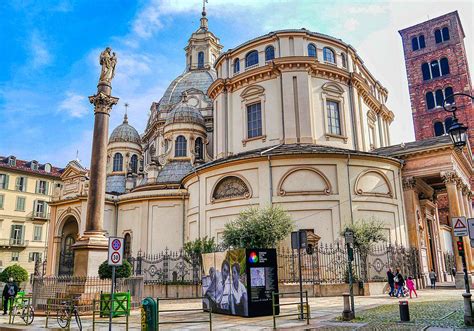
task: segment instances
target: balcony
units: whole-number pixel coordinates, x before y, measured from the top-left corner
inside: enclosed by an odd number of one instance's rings
[[[50,215],[45,212],[33,212],[33,216],[32,214],[33,219],[44,220],[48,219]]]
[[[22,248],[26,247],[29,243],[29,241],[28,240],[9,238],[11,239],[0,239],[0,248],[14,248],[19,247],[17,248]]]

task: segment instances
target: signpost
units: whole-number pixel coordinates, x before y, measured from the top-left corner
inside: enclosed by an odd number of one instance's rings
[[[466,293],[470,293],[470,289],[467,270],[466,259],[464,250],[463,237],[469,235],[469,231],[467,221],[465,217],[452,217],[452,223],[454,236],[458,236],[457,246],[458,250],[458,254],[459,254],[462,260],[463,271],[464,273],[464,278]]]
[[[109,331],[113,330],[112,329],[112,322],[114,303],[115,281],[115,266],[122,266],[123,262],[123,243],[124,239],[117,237],[109,237],[108,250],[108,265],[112,267],[112,274],[110,304],[109,311],[110,309],[109,324]]]
[[[307,247],[307,235],[306,230],[299,230],[299,231],[291,233],[291,243],[292,249],[297,249],[298,253],[299,280],[300,296],[300,304],[301,310],[300,319],[304,319],[303,296],[302,277],[301,254],[301,249],[306,249]]]
[[[353,287],[352,260],[353,262],[354,257],[353,256],[353,249],[351,245],[354,243],[354,232],[348,229],[347,229],[344,234],[347,248],[348,256],[348,264],[349,286],[349,290],[350,294],[351,304],[352,319],[355,318],[354,300]]]

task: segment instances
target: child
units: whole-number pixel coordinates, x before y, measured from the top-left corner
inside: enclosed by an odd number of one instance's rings
[[[417,293],[415,289],[415,284],[412,278],[413,277],[408,277],[406,281],[406,286],[407,286],[409,290],[410,298],[412,298],[412,293],[413,291],[417,298]]]

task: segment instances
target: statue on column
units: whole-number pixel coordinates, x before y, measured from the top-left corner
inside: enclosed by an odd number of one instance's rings
[[[111,52],[111,48],[107,47],[100,55],[100,65],[102,66],[101,71],[99,82],[105,82],[109,84],[110,84],[113,78],[114,78],[115,68],[117,62],[117,58],[115,52]]]

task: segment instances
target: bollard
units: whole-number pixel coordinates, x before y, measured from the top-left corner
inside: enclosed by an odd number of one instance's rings
[[[472,307],[471,298],[472,294],[470,293],[463,293],[462,295],[464,299],[464,324],[467,326],[472,326],[473,324]]]
[[[400,320],[403,322],[407,322],[410,321],[409,310],[408,301],[399,301]]]
[[[343,293],[343,297],[344,309],[342,313],[342,319],[346,321],[352,320],[354,317],[350,305],[350,294],[348,293]]]

